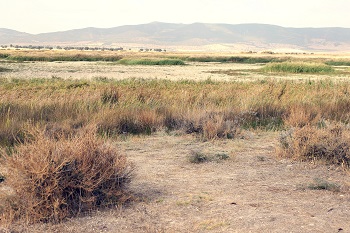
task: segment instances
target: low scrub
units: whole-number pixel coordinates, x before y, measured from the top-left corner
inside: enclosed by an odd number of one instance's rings
[[[294,128],[280,134],[280,154],[283,156],[304,161],[322,161],[328,164],[334,164],[349,168],[350,164],[350,131],[344,124],[332,124],[322,128],[315,126],[307,126],[300,128]]]
[[[335,66],[350,66],[350,61],[348,60],[330,60],[325,62],[326,65]]]
[[[13,197],[7,199],[6,208],[2,210],[2,221],[12,221],[21,218],[29,223],[38,222],[58,222],[68,217],[75,216],[84,211],[89,211],[100,207],[121,204],[130,198],[124,187],[130,182],[132,169],[125,156],[120,154],[116,149],[96,137],[94,128],[86,129],[73,137],[49,137],[45,132],[37,129],[31,130],[25,142],[17,146],[11,156],[1,153],[5,157],[4,166],[8,169],[5,184],[15,191]]]
[[[336,71],[330,66],[325,64],[319,63],[296,62],[283,62],[281,63],[274,63],[268,64],[264,67],[262,69],[263,72],[282,73],[332,73]]]
[[[185,58],[186,61],[199,62],[211,62],[230,63],[235,63],[252,64],[261,63],[280,62],[284,61],[286,60],[281,58],[265,57],[255,57],[241,56],[221,57],[210,56],[206,56],[204,57],[191,57]]]
[[[118,64],[129,65],[158,65],[163,66],[170,65],[168,66],[177,65],[185,65],[185,64],[182,60],[178,59],[164,59],[160,60],[144,59],[123,59],[119,61],[118,60]]]

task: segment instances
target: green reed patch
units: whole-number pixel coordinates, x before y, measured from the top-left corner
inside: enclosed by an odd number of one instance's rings
[[[315,73],[313,74],[322,73],[332,73],[336,71],[330,66],[325,64],[319,63],[296,62],[283,62],[281,63],[274,63],[268,64],[262,68],[263,73],[264,72],[273,73]]]
[[[166,66],[181,65],[185,65],[185,64],[182,60],[178,59],[164,59],[160,60],[146,59],[123,59],[117,62],[118,64],[129,65],[140,65],[161,66]]]

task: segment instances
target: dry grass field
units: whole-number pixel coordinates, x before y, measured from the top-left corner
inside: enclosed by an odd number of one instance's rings
[[[295,55],[277,54],[218,54],[107,52],[9,51],[0,51],[0,145],[0,231],[8,232],[350,232],[350,178],[349,174],[350,158],[350,55],[304,54]],[[37,57],[50,58],[54,61],[36,61]],[[80,58],[70,62],[71,57]]]

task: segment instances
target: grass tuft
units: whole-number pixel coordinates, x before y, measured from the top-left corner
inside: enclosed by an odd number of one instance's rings
[[[214,155],[214,158],[217,158],[215,159],[220,161],[221,160],[226,160],[230,158],[230,156],[226,153],[218,153]]]
[[[198,163],[212,162],[214,161],[219,162],[223,160],[227,160],[231,158],[230,157],[227,153],[218,153],[210,155],[211,154],[206,154],[202,152],[198,151],[192,151],[190,157],[189,156],[189,160],[191,163],[200,164]]]
[[[314,179],[314,181],[315,182],[307,186],[308,189],[315,190],[325,190],[335,192],[339,192],[340,190],[340,185],[339,185],[335,183],[331,182],[318,178]]]
[[[193,151],[192,153],[191,151],[191,154],[189,158],[189,161],[192,163],[197,163],[195,164],[203,163],[211,161],[210,160],[209,156],[201,152],[197,151]]]

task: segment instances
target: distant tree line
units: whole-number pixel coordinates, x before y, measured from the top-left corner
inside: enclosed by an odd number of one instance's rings
[[[51,46],[45,45],[47,46],[35,45],[16,45],[10,44],[9,46],[7,45],[0,45],[0,47],[4,49],[8,48],[23,49],[28,49],[43,50],[43,49],[47,50],[51,50],[55,49],[60,50],[72,50],[91,51],[99,51],[97,50],[104,51],[122,51],[125,49],[121,47],[116,48],[106,47],[99,47],[79,46]],[[145,51],[146,52],[150,51],[161,52],[166,52],[166,50],[157,48],[155,49],[147,49],[149,48],[144,49],[142,48],[138,50],[141,52]]]
[[[150,49],[146,48],[144,49],[143,48],[139,49],[140,52],[144,52],[142,51],[147,52],[151,51],[160,52],[166,52],[166,49]]]

